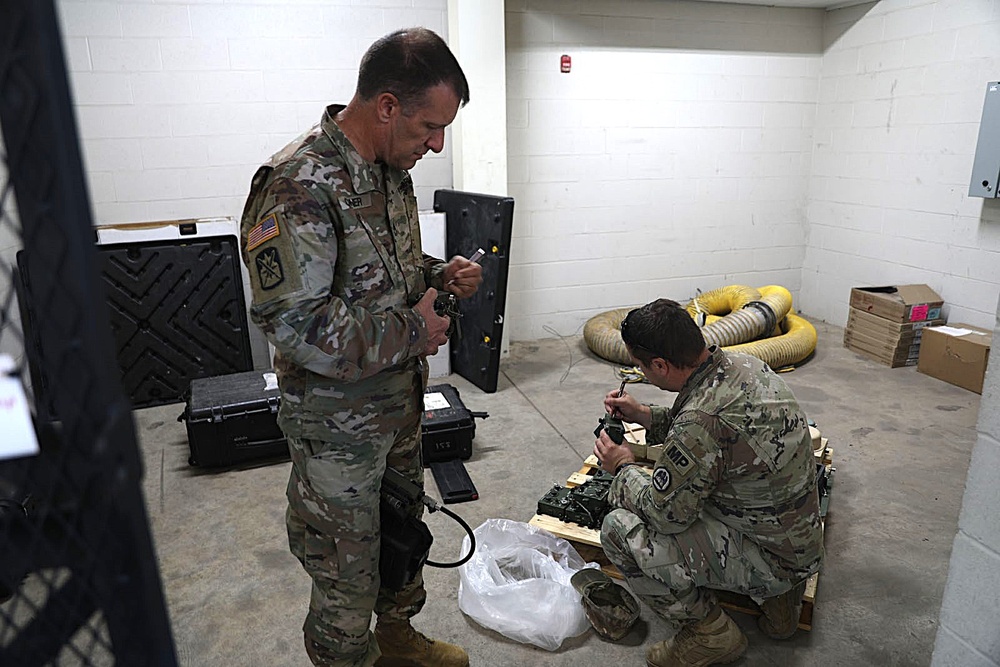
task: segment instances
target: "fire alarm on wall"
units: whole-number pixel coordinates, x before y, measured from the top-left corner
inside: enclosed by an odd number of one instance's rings
[[[571,70],[571,57],[568,55],[561,55],[561,73],[569,73]]]

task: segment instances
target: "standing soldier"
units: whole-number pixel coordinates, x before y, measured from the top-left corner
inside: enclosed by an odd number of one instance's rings
[[[764,612],[757,623],[764,634],[777,639],[790,638],[797,626],[806,579],[819,569],[823,553],[814,457],[806,418],[787,386],[768,366],[756,358],[705,346],[703,335],[687,312],[674,301],[660,299],[630,312],[621,325],[622,340],[648,380],[660,389],[679,392],[671,409],[641,404],[616,390],[605,396],[605,408],[647,428],[647,443],[665,446],[650,476],[637,467],[630,448],[616,445],[602,432],[593,450],[605,469],[616,474],[608,495],[612,510],[601,527],[602,546],[609,559],[620,569],[633,591],[679,632],[672,638],[655,644],[646,652],[649,667],[708,665],[735,661],[746,651],[747,638],[719,606],[712,589],[732,591],[754,597]]]
[[[421,574],[398,593],[381,588],[378,571],[380,538],[379,495],[387,464],[423,487],[420,422],[427,369],[425,358],[445,342],[449,320],[434,313],[436,290],[449,290],[461,299],[473,295],[481,282],[481,267],[458,256],[446,264],[422,253],[413,185],[408,172],[427,151],[441,152],[445,129],[470,97],[466,77],[442,38],[427,29],[399,30],[376,41],[362,58],[356,92],[349,104],[328,106],[319,124],[270,159],[254,176],[242,220],[243,259],[250,271],[253,296],[251,316],[275,348],[274,362],[282,394],[278,422],[288,440],[292,460],[286,517],[290,548],[314,581],[304,632],[306,651],[314,664],[332,667],[406,664],[462,667],[469,664],[466,652],[457,646],[426,638],[409,624],[426,600]],[[368,630],[373,609],[378,617],[374,635]]]

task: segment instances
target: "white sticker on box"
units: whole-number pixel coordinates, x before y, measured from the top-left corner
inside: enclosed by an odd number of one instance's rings
[[[13,361],[5,355],[0,358],[0,432],[3,436],[0,440],[0,460],[35,455],[39,454],[39,448],[35,434],[28,405],[21,382],[18,378],[6,375],[7,370],[13,368]]]
[[[278,389],[278,383],[276,373],[272,372],[267,372],[262,374],[265,381],[265,390],[273,390]]]
[[[961,328],[946,326],[938,326],[931,329],[932,330],[943,334],[957,337],[972,334],[977,332],[972,330]]]
[[[442,409],[451,408],[450,404],[441,392],[430,392],[424,394],[424,410],[427,411],[438,409]]]

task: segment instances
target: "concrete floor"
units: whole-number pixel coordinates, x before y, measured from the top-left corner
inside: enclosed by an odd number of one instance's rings
[[[837,470],[827,523],[826,560],[819,582],[813,629],[780,643],[760,635],[751,616],[733,614],[751,642],[739,665],[928,665],[932,650],[974,435],[980,396],[918,373],[915,368],[888,369],[842,348],[842,329],[820,323],[818,352],[807,365],[783,376],[830,442]],[[186,432],[176,419],[183,406],[173,405],[137,411],[137,428],[146,463],[145,492],[180,661],[183,666],[308,666],[300,633],[309,595],[309,579],[287,550],[283,520],[288,463],[209,474],[189,467]],[[450,506],[474,527],[492,516],[528,521],[537,501],[554,483],[562,483],[590,452],[603,394],[617,386],[615,366],[591,355],[580,336],[514,344],[502,365],[498,392],[486,395],[457,375],[444,379],[458,387],[468,408],[489,412],[489,419],[478,421],[473,457],[465,464],[481,495],[478,501]],[[414,625],[429,635],[461,644],[470,652],[472,666],[643,664],[645,647],[668,636],[665,627],[644,607],[640,622],[620,644],[605,642],[590,630],[552,652],[513,642],[467,618],[457,607],[458,571],[426,568],[428,603]],[[435,539],[432,560],[454,560],[463,531],[439,512],[427,518]],[[644,401],[669,404],[674,397],[648,385],[631,385],[630,391]],[[427,489],[433,496],[438,491],[428,470]]]

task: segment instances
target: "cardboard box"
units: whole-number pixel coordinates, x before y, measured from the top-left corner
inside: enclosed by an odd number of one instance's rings
[[[898,322],[881,317],[856,308],[850,308],[848,321],[846,328],[866,332],[870,335],[886,338],[919,340],[923,329],[929,326],[934,326],[944,324],[944,320],[940,318],[932,319],[916,322]]]
[[[992,332],[986,329],[959,323],[925,329],[919,355],[918,370],[923,373],[980,394],[982,393],[984,378],[989,359],[992,336]]]
[[[897,343],[873,337],[854,331],[845,331],[844,345],[848,348],[892,368],[917,364],[920,344],[907,341]]]
[[[852,288],[850,302],[850,307],[896,322],[914,322],[939,319],[943,299],[927,285],[908,285]]]
[[[917,364],[920,343],[924,332],[928,326],[944,324],[942,319],[927,320],[919,322],[896,322],[856,308],[851,308],[847,325],[844,332],[844,346],[890,367],[896,367]]]

